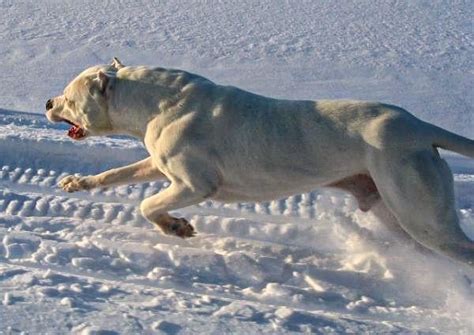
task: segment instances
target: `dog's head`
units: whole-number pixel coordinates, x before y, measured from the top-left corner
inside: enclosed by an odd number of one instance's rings
[[[100,135],[106,135],[113,132],[111,121],[108,114],[108,98],[114,86],[116,72],[124,66],[115,57],[111,65],[94,66],[85,70],[69,83],[65,89],[62,95],[49,99],[46,104],[46,115],[49,121],[54,122],[65,122],[71,125],[67,135],[76,140],[84,139],[89,136]]]

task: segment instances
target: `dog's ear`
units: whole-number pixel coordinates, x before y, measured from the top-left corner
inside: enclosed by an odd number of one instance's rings
[[[112,77],[108,74],[102,71],[99,71],[97,75],[97,77],[99,92],[103,95],[105,95],[106,91],[111,88],[112,84],[113,84],[114,78]]]
[[[112,66],[118,70],[126,66],[124,65],[123,65],[117,57],[114,57],[111,63]]]

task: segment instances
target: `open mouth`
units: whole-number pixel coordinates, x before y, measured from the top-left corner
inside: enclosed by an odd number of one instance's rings
[[[62,121],[67,123],[72,126],[70,128],[68,131],[67,135],[73,139],[76,140],[82,139],[82,138],[86,137],[86,133],[84,129],[72,122],[66,119],[62,119]]]

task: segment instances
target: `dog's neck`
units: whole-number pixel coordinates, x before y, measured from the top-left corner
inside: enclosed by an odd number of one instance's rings
[[[143,140],[146,133],[148,123],[159,115],[171,105],[175,105],[179,95],[177,91],[160,85],[143,83],[124,79],[117,79],[113,89],[108,92],[108,112],[114,134],[126,134]]]

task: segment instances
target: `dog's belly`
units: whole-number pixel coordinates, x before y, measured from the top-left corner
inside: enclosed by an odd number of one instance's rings
[[[267,201],[274,200],[297,194],[309,192],[319,187],[330,184],[350,176],[361,173],[367,170],[362,150],[356,150],[351,146],[351,150],[335,152],[308,154],[306,150],[302,156],[301,151],[285,148],[282,142],[279,148],[283,154],[279,153],[274,155],[268,152],[252,151],[252,148],[248,148],[247,155],[252,159],[241,159],[245,154],[233,155],[220,167],[220,184],[218,190],[212,198],[218,200],[227,202],[250,201]]]
[[[218,190],[212,197],[216,200],[229,202],[246,201],[269,201],[297,194],[309,192],[319,187],[330,184],[350,176],[362,173],[367,170],[363,152],[360,147],[346,143],[347,151],[336,150],[325,153],[319,150],[310,151],[311,146],[300,144],[297,150],[285,147],[285,143],[279,143],[277,152],[265,151],[254,149],[256,147],[248,147],[246,153],[240,152],[235,155],[220,156],[226,158],[219,168],[220,182]]]
[[[269,201],[283,198],[289,196],[309,192],[317,188],[331,183],[342,178],[341,176],[350,175],[350,171],[344,172],[332,173],[332,171],[321,172],[316,169],[313,171],[299,170],[295,169],[293,170],[279,171],[276,169],[271,171],[249,171],[246,173],[240,173],[230,174],[227,172],[218,190],[212,197],[213,199],[226,202],[251,201]]]
[[[318,187],[310,188],[308,190],[296,189],[292,190],[273,187],[274,188],[266,187],[261,187],[257,189],[242,189],[234,188],[223,186],[212,197],[213,200],[221,201],[226,202],[254,202],[269,201],[279,199],[296,194],[304,193]]]

